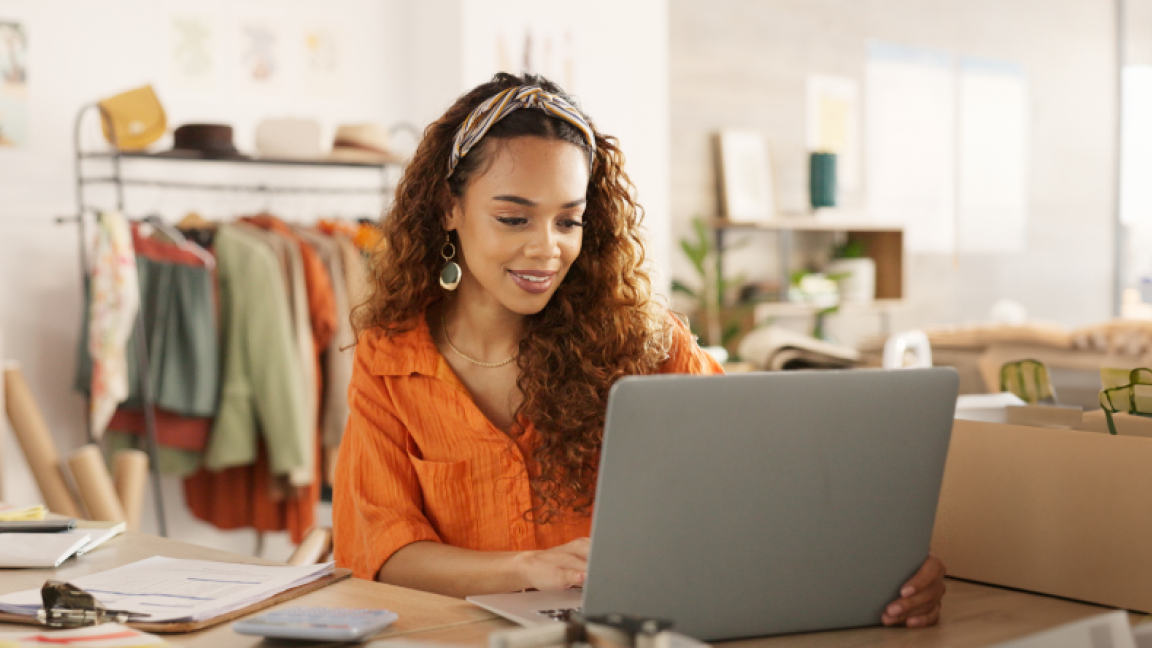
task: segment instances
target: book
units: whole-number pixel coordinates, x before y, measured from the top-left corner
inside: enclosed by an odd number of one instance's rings
[[[88,532],[59,532],[57,533],[12,533],[0,534],[0,568],[54,568],[73,555],[90,541],[92,535]]]
[[[860,363],[862,357],[855,349],[834,344],[787,329],[774,326],[755,329],[748,333],[740,343],[739,352],[741,359],[752,362],[761,370],[776,371],[798,369],[828,369],[853,367]]]

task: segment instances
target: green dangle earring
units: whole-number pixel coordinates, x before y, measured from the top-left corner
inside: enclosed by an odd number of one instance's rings
[[[442,249],[441,254],[445,261],[440,273],[439,281],[442,288],[449,291],[454,291],[458,287],[462,274],[461,268],[453,259],[457,253],[454,245],[450,239],[450,235],[446,232],[446,241]]]

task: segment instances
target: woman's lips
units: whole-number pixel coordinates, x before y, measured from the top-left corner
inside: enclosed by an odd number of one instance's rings
[[[556,273],[547,271],[517,271],[507,270],[515,284],[524,291],[534,294],[539,294],[544,293],[550,290],[553,284]]]

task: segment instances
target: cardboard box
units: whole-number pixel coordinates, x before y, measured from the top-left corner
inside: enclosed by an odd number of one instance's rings
[[[1152,439],[1087,431],[1056,429],[956,420],[944,476],[932,548],[944,562],[951,576],[1143,612],[1152,612]]]

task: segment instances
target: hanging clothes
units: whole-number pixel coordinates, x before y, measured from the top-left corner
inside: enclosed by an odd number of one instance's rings
[[[295,233],[315,249],[331,280],[336,311],[339,315],[336,319],[336,330],[329,343],[322,353],[323,385],[321,407],[321,437],[325,448],[332,448],[338,446],[349,417],[347,390],[351,381],[353,356],[352,349],[355,340],[348,314],[349,308],[343,256],[339,243],[334,239],[315,230],[304,227],[293,227]]]
[[[288,530],[294,542],[299,542],[314,524],[320,484],[317,459],[319,452],[319,413],[307,411],[307,392],[319,403],[323,384],[308,385],[294,334],[284,269],[268,242],[241,225],[221,226],[216,239],[226,337],[224,394],[205,465],[214,468],[208,457],[218,458],[215,449],[233,458],[252,455],[250,461],[222,469],[202,470],[185,480],[185,497],[190,508],[197,517],[225,529],[253,527],[260,531]],[[308,360],[319,377],[319,354],[331,340],[336,326],[335,301],[330,279],[315,250],[297,237],[285,223],[267,215],[243,220],[291,240],[299,250],[303,271],[312,343]],[[282,362],[291,357],[291,367],[273,367],[249,356],[253,350],[228,336],[244,331],[249,338],[268,338],[270,322],[257,326],[254,320],[265,318],[274,311],[279,321],[275,326],[276,352]],[[267,381],[281,381],[292,378],[295,394],[282,393],[281,398],[249,398],[253,391],[268,389]],[[307,484],[286,489],[279,486],[299,467],[307,467],[310,477]],[[271,413],[261,411],[275,403],[292,414],[292,422],[265,420]],[[233,417],[229,425],[222,425],[233,395],[232,406],[245,408],[245,416]],[[279,303],[277,307],[252,303],[250,299],[268,300],[272,294]],[[267,340],[248,339],[247,346],[266,345]],[[235,355],[247,356],[242,363],[233,359]],[[258,367],[258,376],[244,373]],[[264,432],[261,439],[254,432],[256,428]],[[290,451],[295,461],[284,461]],[[234,321],[239,317],[247,321],[242,325]],[[262,286],[245,285],[258,280]]]
[[[344,273],[343,280],[348,303],[348,310],[342,312],[341,321],[348,326],[347,332],[349,343],[340,346],[338,355],[330,356],[343,366],[329,370],[336,375],[342,375],[346,372],[351,381],[351,372],[354,362],[354,348],[350,348],[349,344],[355,344],[355,332],[352,326],[352,312],[368,297],[368,284],[367,261],[365,257],[356,247],[351,237],[339,232],[334,232],[331,236],[336,243],[341,253]],[[343,418],[344,425],[327,428],[324,443],[324,477],[327,484],[334,484],[339,447],[342,442],[347,420]],[[339,394],[342,404],[347,408],[348,385],[341,385]]]
[[[160,469],[166,473],[187,474],[197,467],[200,452],[206,446],[219,394],[219,343],[217,334],[215,284],[212,272],[205,264],[206,253],[195,254],[172,243],[143,236],[138,224],[131,225],[141,315],[144,321],[144,337],[149,359],[149,377],[157,419]],[[134,327],[125,349],[129,393],[109,420],[105,437],[109,451],[140,446],[137,437],[145,432],[139,377],[139,327]],[[79,391],[86,392],[90,389],[91,359],[81,348],[75,385]],[[87,327],[83,333],[87,347]]]
[[[139,287],[134,248],[129,224],[119,212],[109,212],[100,215],[97,222],[93,261],[89,282],[88,335],[88,349],[91,359],[90,422],[92,434],[96,439],[102,436],[118,405],[129,397],[129,374],[125,348],[136,322],[139,305]]]
[[[313,421],[318,417],[319,403],[316,396],[319,389],[319,378],[313,358],[314,352],[312,327],[308,307],[308,297],[303,258],[300,248],[294,240],[247,222],[239,221],[233,225],[245,234],[263,242],[277,257],[284,280],[296,350],[300,361],[299,365],[306,388],[303,399],[306,420]],[[313,458],[288,474],[288,482],[294,486],[306,486],[314,479]],[[313,457],[311,437],[303,437],[299,439],[303,456]]]

